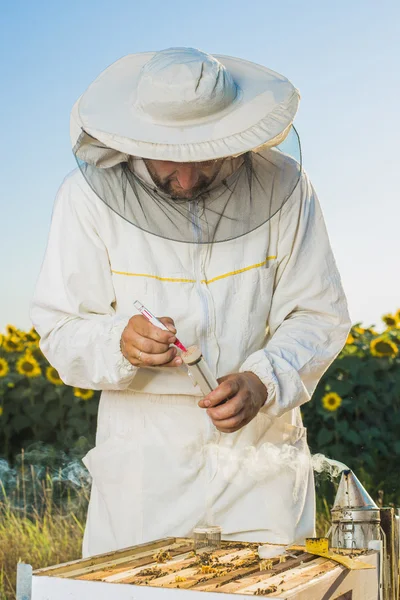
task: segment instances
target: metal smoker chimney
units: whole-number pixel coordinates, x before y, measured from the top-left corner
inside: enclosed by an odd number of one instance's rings
[[[350,469],[342,472],[342,477],[337,492],[334,505],[331,511],[332,517],[332,537],[331,546],[339,548],[368,548],[369,541],[381,539],[380,520],[380,512],[378,507],[369,495],[356,476]]]

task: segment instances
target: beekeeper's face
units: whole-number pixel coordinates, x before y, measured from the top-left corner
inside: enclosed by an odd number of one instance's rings
[[[159,189],[173,197],[184,199],[192,199],[207,189],[217,175],[222,165],[224,159],[215,160],[200,162],[189,162],[181,163],[168,161],[144,159],[149,172],[153,180]]]

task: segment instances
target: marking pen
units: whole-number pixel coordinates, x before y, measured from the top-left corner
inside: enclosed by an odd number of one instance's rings
[[[139,301],[135,301],[134,304],[135,308],[151,323],[155,326],[165,331],[169,331],[169,329],[156,317]],[[184,352],[188,351],[183,344],[177,339],[174,344],[176,346]]]

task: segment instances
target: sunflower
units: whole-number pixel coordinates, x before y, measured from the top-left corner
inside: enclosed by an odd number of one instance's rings
[[[58,372],[54,367],[50,366],[46,368],[46,376],[48,380],[49,381],[55,385],[63,385],[63,381],[60,378]]]
[[[370,351],[373,356],[382,357],[395,357],[398,353],[398,348],[395,343],[390,340],[380,336],[371,341],[370,346]]]
[[[9,335],[3,339],[2,347],[8,352],[12,353],[13,352],[21,352],[23,349],[23,345],[21,341],[17,336],[13,335],[11,336]]]
[[[29,339],[31,338],[26,337],[24,340],[25,343],[27,348],[38,348],[39,346],[39,342],[35,340]]]
[[[346,345],[349,345],[354,344],[355,340],[355,339],[351,333],[349,333],[346,341]]]
[[[363,328],[358,326],[354,326],[353,329],[354,332],[360,335],[364,334],[366,330]]]
[[[0,418],[2,416],[3,412],[3,408],[4,407],[0,406]]]
[[[26,350],[26,355],[28,355],[32,357],[37,361],[39,361],[44,358],[44,356],[40,348],[38,347],[36,342],[32,343],[31,342]]]
[[[41,375],[41,370],[39,365],[37,361],[29,354],[25,354],[17,361],[16,366],[18,373],[27,377],[32,378],[37,377]]]
[[[387,314],[382,317],[383,322],[389,327],[393,327],[396,326],[397,321],[396,320],[396,316],[391,314]]]
[[[395,314],[395,317],[397,325],[400,326],[400,309],[398,309]]]
[[[92,398],[94,394],[93,390],[88,390],[80,388],[74,387],[73,392],[75,396],[84,400],[88,400]]]
[[[16,327],[9,324],[6,327],[6,331],[9,336],[17,335],[18,331]]]
[[[28,333],[26,333],[25,339],[29,342],[37,342],[40,340],[40,336],[39,335],[33,327]]]
[[[12,338],[16,338],[22,341],[25,339],[25,332],[9,324],[9,325],[6,326],[6,331],[8,336]]]
[[[322,399],[322,403],[324,408],[329,411],[335,411],[339,408],[342,403],[342,399],[337,393],[333,392],[328,392],[330,393],[325,394]]]
[[[1,358],[0,359],[0,377],[4,377],[8,374],[9,370],[9,366],[7,361],[5,359]]]

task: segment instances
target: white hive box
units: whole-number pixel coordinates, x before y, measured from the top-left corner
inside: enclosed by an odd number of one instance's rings
[[[193,540],[187,538],[168,538],[154,542],[31,572],[30,565],[19,565],[17,588],[17,600],[185,600],[200,598],[212,600],[234,599],[257,595],[284,600],[379,600],[378,553],[358,551],[358,558],[374,567],[369,569],[349,570],[333,561],[299,550],[263,562],[257,555],[258,543],[222,542],[220,549],[210,554],[193,554]]]

